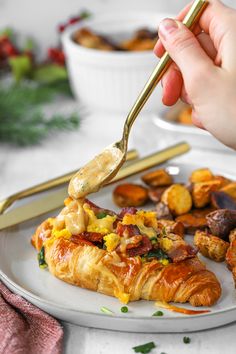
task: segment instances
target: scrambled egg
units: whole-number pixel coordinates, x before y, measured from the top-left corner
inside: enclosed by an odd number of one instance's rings
[[[66,229],[61,230],[57,230],[54,228],[53,227],[52,233],[52,237],[50,238],[44,242],[44,246],[49,246],[53,244],[55,240],[59,238],[70,239],[71,235],[71,233]]]
[[[95,232],[100,233],[104,235],[108,234],[112,232],[113,232],[113,224],[116,219],[116,216],[114,216],[108,215],[101,219],[97,219],[97,218],[93,211],[90,209],[88,204],[84,204],[83,208],[88,216],[88,222],[87,231],[90,232]]]
[[[140,210],[142,211],[138,211],[135,215],[127,214],[124,217],[122,223],[126,225],[137,225],[141,233],[146,235],[150,238],[156,236],[157,222],[156,213],[152,211],[146,211]]]
[[[103,237],[107,251],[110,252],[112,251],[119,245],[120,241],[120,236],[118,234],[114,233],[111,233]]]

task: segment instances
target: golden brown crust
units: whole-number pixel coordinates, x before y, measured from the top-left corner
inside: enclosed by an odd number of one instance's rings
[[[201,254],[217,262],[223,262],[225,259],[226,253],[229,246],[229,243],[223,240],[218,237],[212,235],[207,232],[201,231],[196,231],[194,238],[194,243],[198,248]]]
[[[128,183],[124,183],[117,186],[113,192],[113,198],[115,203],[120,207],[128,207],[132,206],[135,207],[143,205],[148,199],[148,192],[147,188],[137,184]]]
[[[141,178],[145,184],[146,183],[149,186],[154,188],[155,187],[159,187],[168,186],[172,184],[173,182],[172,176],[166,171],[164,169],[161,169],[150,172],[149,172],[142,176]]]
[[[192,189],[192,193],[193,203],[196,208],[202,208],[206,206],[210,203],[211,198],[211,194],[213,191],[217,191],[220,187],[221,183],[219,180],[212,180],[210,181],[194,183]]]
[[[189,301],[193,306],[211,306],[218,300],[221,294],[221,288],[219,283],[214,274],[206,269],[197,257],[174,263],[165,266],[157,260],[143,263],[140,257],[124,257],[115,252],[108,252],[97,247],[73,242],[70,239],[58,238],[45,243],[45,256],[50,272],[63,281],[108,295],[118,297],[122,302],[133,301],[143,299],[150,300],[171,301],[184,303]],[[49,230],[49,224],[46,220],[37,230],[33,237],[35,246],[39,249],[41,242],[44,237],[42,234],[42,229]]]
[[[184,214],[189,212],[192,206],[192,201],[191,196],[188,190],[185,186],[178,184],[173,184],[168,188],[166,189],[161,198],[162,202],[167,205],[171,212],[176,216]]]

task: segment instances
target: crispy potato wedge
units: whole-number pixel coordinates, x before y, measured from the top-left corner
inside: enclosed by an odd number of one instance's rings
[[[201,231],[196,231],[195,235],[194,236],[194,243],[198,248],[200,253],[204,256],[213,260],[217,262],[223,262],[225,259],[226,253],[229,246],[229,242],[227,242],[218,237],[214,236],[211,234],[207,232]]]
[[[236,211],[232,210],[224,209],[221,209],[214,211],[207,215],[207,222],[210,229],[212,233],[213,234],[219,237],[223,238],[227,238],[229,235],[230,231],[236,227]]]
[[[161,197],[164,192],[166,189],[166,187],[158,187],[154,189],[149,189],[148,192],[149,199],[155,203],[157,203],[161,201]]]
[[[151,187],[159,187],[168,186],[172,184],[173,182],[172,176],[166,171],[164,169],[161,169],[157,170],[147,173],[141,177],[142,181],[146,184]]]
[[[190,176],[189,180],[191,183],[195,183],[211,181],[214,177],[213,173],[207,168],[204,168],[200,169],[194,170]]]
[[[214,180],[219,180],[221,184],[220,187],[222,188],[231,183],[232,181],[229,179],[223,176],[219,175],[215,175],[214,178]]]
[[[189,212],[192,206],[192,199],[190,194],[188,190],[185,186],[178,184],[173,184],[168,188],[166,189],[161,198],[162,202],[167,205],[171,212],[172,213],[177,216]]]
[[[236,182],[232,182],[228,184],[222,188],[221,187],[221,191],[225,192],[226,193],[232,197],[232,198],[236,200]]]
[[[126,207],[133,206],[135,207],[144,205],[148,199],[148,192],[147,188],[137,184],[127,183],[123,184],[121,184],[116,187],[113,192],[113,199],[116,205],[120,207]]]
[[[232,230],[231,229],[229,236],[229,242],[232,242],[236,240],[236,228]]]
[[[179,123],[184,124],[191,125],[193,124],[192,119],[192,108],[189,106],[185,108],[179,113],[178,119]]]
[[[236,210],[236,200],[234,199],[228,194],[222,191],[211,192],[211,203],[214,208],[219,209],[225,209]]]
[[[184,226],[185,232],[189,234],[193,234],[197,231],[195,230],[204,230],[208,227],[207,222],[206,216],[197,216],[191,213],[187,213],[189,214],[184,214],[180,216],[179,216],[175,219],[177,222],[181,222]]]
[[[194,183],[193,185],[192,192],[193,203],[196,208],[202,208],[206,206],[210,203],[211,198],[211,194],[213,191],[217,191],[220,187],[220,181],[216,180],[212,180],[210,181]]]
[[[158,221],[158,228],[163,229],[163,226],[165,229],[167,234],[172,233],[173,233],[182,237],[183,239],[184,237],[184,225],[180,222],[171,220],[161,219],[159,220]]]

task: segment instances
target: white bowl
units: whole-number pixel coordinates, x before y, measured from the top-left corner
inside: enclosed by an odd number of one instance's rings
[[[90,107],[106,111],[117,112],[128,112],[147,80],[158,61],[153,51],[133,52],[107,52],[83,47],[74,42],[72,38],[73,33],[80,28],[85,26],[100,33],[117,36],[117,33],[127,33],[132,34],[135,30],[145,27],[157,29],[159,22],[166,17],[170,17],[170,15],[162,13],[153,13],[118,13],[98,15],[74,25],[65,30],[62,36],[63,47],[65,52],[70,81],[73,92],[77,99],[82,103]],[[152,96],[149,101],[145,106],[145,110],[153,112],[161,106],[161,89],[159,88]]]
[[[178,117],[183,108],[186,108],[187,105],[180,101],[178,101],[173,107],[169,108],[161,108],[154,116],[153,120],[156,125],[159,129],[161,135],[164,140],[168,143],[176,143],[184,140],[188,142],[192,147],[201,148],[199,149],[218,150],[224,152],[231,153],[235,153],[235,151],[220,142],[213,136],[208,132],[197,127],[193,125],[187,125],[177,122]]]

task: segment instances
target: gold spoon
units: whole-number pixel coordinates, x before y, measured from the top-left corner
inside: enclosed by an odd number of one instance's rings
[[[150,96],[157,84],[159,82],[170,65],[172,61],[168,53],[165,52],[147,82],[130,111],[126,119],[123,130],[123,135],[121,140],[107,147],[106,149],[78,171],[73,177],[70,182],[68,191],[70,196],[76,199],[83,198],[87,195],[98,190],[115,176],[124,162],[126,158],[129,134],[132,126],[139,113]],[[183,22],[188,28],[192,30],[208,3],[206,0],[195,0],[183,21]]]

